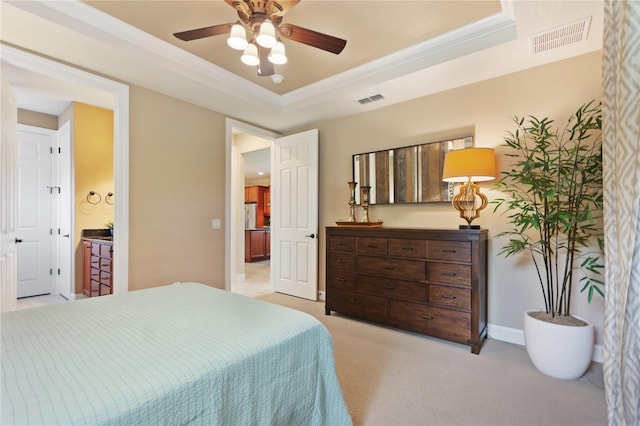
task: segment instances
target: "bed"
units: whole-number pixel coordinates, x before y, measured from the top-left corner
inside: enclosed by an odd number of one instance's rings
[[[161,287],[2,314],[1,379],[1,424],[7,424],[233,425],[350,425],[351,421],[336,377],[331,338],[324,326],[310,315],[277,305],[230,293],[197,283],[177,283]]]

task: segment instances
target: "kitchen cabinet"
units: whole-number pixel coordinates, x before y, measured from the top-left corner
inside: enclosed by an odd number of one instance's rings
[[[325,314],[330,315],[334,311],[359,318],[468,345],[474,355],[479,353],[482,342],[487,337],[487,230],[447,230],[387,228],[327,227],[326,264],[326,295]]]
[[[245,186],[245,202],[252,202],[257,204],[256,225],[258,227],[268,226],[270,215],[270,187],[266,186],[254,185],[256,186]]]
[[[268,260],[270,259],[270,231],[267,229],[259,229],[255,230],[245,230],[245,262],[248,263],[259,261]]]

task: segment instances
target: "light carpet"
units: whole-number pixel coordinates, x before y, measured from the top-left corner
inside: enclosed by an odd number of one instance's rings
[[[590,369],[582,378],[572,381],[559,380],[541,374],[530,363],[524,347],[491,339],[485,341],[478,356],[471,353],[467,346],[353,319],[339,314],[324,315],[324,302],[314,302],[277,293],[272,293],[258,298],[306,312],[317,318],[327,327],[333,338],[337,373],[354,425],[567,425],[606,425],[606,415],[601,364],[593,363]]]

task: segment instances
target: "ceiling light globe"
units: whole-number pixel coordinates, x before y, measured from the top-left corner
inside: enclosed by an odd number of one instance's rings
[[[275,28],[271,22],[271,21],[267,19],[260,25],[260,29],[259,34],[256,38],[257,43],[261,46],[267,48],[271,48],[275,46],[278,40],[275,37]]]
[[[243,26],[238,24],[234,24],[231,29],[230,35],[227,41],[228,46],[236,50],[243,50],[247,47],[248,43],[246,39],[246,31]]]
[[[285,54],[285,45],[281,42],[277,42],[275,46],[271,50],[268,56],[269,61],[274,64],[281,65],[287,63],[287,58]]]
[[[258,55],[257,46],[253,44],[248,44],[242,56],[241,55],[241,60],[244,64],[252,66],[257,66],[260,62]]]

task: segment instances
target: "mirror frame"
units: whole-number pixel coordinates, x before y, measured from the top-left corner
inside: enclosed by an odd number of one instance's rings
[[[451,150],[469,148],[474,146],[474,136],[462,136],[462,137],[370,152],[361,153],[352,155],[352,173],[353,181],[357,183],[355,194],[356,204],[360,204],[361,192],[363,187],[369,186],[369,204],[414,204],[451,202],[454,195],[453,183],[442,182],[442,173],[445,154]]]

